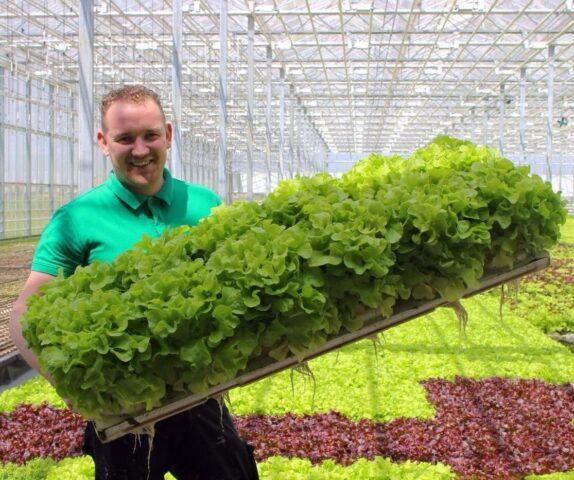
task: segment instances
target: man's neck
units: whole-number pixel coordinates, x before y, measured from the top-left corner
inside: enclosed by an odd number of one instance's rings
[[[156,194],[160,191],[163,186],[165,182],[164,178],[162,176],[159,181],[157,186],[150,186],[150,187],[140,191],[132,189],[132,191],[139,194],[148,196],[152,196]]]
[[[157,185],[151,186],[152,185],[146,186],[142,186],[142,188],[138,188],[137,186],[131,185],[128,184],[119,177],[114,170],[116,177],[125,188],[130,191],[139,195],[152,196],[156,194],[160,191],[163,186],[165,182],[164,175],[161,176]]]

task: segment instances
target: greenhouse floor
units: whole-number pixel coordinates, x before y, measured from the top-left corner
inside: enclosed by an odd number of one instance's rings
[[[11,242],[4,244],[0,244],[0,389],[20,381],[30,376],[29,367],[23,362],[10,338],[8,324],[11,309],[24,283],[30,269],[30,265],[35,243],[25,241],[21,242]]]

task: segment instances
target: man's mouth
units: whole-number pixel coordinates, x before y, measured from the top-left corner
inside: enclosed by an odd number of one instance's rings
[[[145,161],[138,161],[140,162],[133,161],[129,161],[130,165],[137,167],[145,167],[152,163],[152,161],[153,160],[149,159]]]

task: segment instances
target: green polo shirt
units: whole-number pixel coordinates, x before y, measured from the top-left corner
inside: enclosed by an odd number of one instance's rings
[[[32,260],[32,270],[56,275],[61,267],[65,276],[71,275],[78,265],[84,266],[96,260],[111,262],[121,253],[130,248],[145,234],[156,238],[168,227],[197,224],[201,218],[209,215],[211,208],[221,203],[219,197],[209,189],[195,184],[191,184],[172,178],[169,170],[164,169],[164,185],[154,196],[146,196],[132,192],[120,182],[112,170],[106,182],[80,195],[58,209],[43,231]]]

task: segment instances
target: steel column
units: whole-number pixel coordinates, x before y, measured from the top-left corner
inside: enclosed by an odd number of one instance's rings
[[[27,235],[32,236],[32,162],[31,139],[31,81],[28,77],[26,81],[26,135],[25,139],[26,151],[26,185],[25,189],[27,218]]]
[[[315,155],[315,139],[313,133],[312,127],[309,122],[307,130],[307,134],[308,138],[307,143],[309,145],[308,152],[309,160],[311,167],[311,171],[313,175],[318,171],[317,167]]]
[[[253,117],[254,101],[254,19],[253,15],[248,15],[248,33],[247,56],[248,63],[247,78],[247,196],[248,200],[253,200],[253,161],[254,139],[254,121]]]
[[[307,139],[306,143],[307,151],[307,161],[311,170],[311,174],[314,175],[317,171],[315,164],[315,159],[313,156],[313,132],[307,111],[305,108],[305,130],[307,133]]]
[[[0,239],[6,238],[6,217],[5,194],[5,131],[4,126],[6,122],[5,107],[5,68],[0,65]]]
[[[94,150],[93,146],[94,124],[93,79],[93,51],[94,33],[93,0],[81,0],[79,12],[79,98],[79,157],[79,172],[78,183],[79,193],[86,191],[93,186],[94,166]]]
[[[302,127],[301,108],[300,101],[298,101],[297,118],[297,172],[299,175],[303,175],[302,161],[301,157],[302,155],[301,147],[302,137],[302,130],[301,132]]]
[[[312,160],[314,167],[314,171],[316,174],[319,170],[319,166],[317,157],[318,137],[314,131],[313,126],[310,122],[310,132],[312,149],[311,154],[312,152]]]
[[[200,174],[201,182],[199,182],[203,185],[207,185],[207,174],[205,166],[205,160],[204,145],[202,141],[198,142],[198,160],[200,167]]]
[[[504,144],[505,122],[505,85],[503,82],[500,86],[499,105],[499,148],[501,155],[504,155]]]
[[[193,138],[190,134],[188,135],[184,135],[183,140],[183,150],[185,153],[185,157],[183,157],[188,159],[184,161],[184,165],[187,164],[189,174],[189,178],[191,183],[198,183],[197,178],[197,174],[195,168],[195,164],[193,160],[194,149]]]
[[[316,133],[313,128],[312,132],[313,144],[313,160],[315,167],[315,172],[319,172],[321,169],[319,162],[318,155],[319,157],[319,137],[317,133]]]
[[[280,78],[279,119],[279,179],[285,178],[284,159],[284,155],[285,137],[284,133],[285,127],[285,71],[283,67],[280,70]]]
[[[54,90],[53,85],[49,85],[49,140],[49,156],[48,160],[49,164],[49,207],[51,215],[55,209],[54,187],[55,165],[55,146],[54,142],[55,128],[55,113]]]
[[[193,180],[194,183],[201,183],[199,175],[200,174],[199,165],[197,161],[197,158],[195,150],[197,145],[194,137],[190,137],[188,144],[188,152],[190,156],[190,167],[194,175]]]
[[[232,200],[232,178],[229,166],[229,156],[227,150],[227,61],[228,24],[227,20],[228,4],[228,0],[220,0],[219,36],[220,44],[219,76],[219,152],[217,189],[219,194],[228,205]]]
[[[471,106],[470,111],[470,117],[469,134],[470,140],[476,143],[477,143],[475,139],[476,121],[476,108]]]
[[[182,130],[181,135],[182,141],[182,176],[181,178],[189,182],[193,183],[193,173],[189,159],[184,156],[183,152],[190,152],[189,146],[188,137]]]
[[[266,106],[266,166],[267,170],[266,175],[266,193],[271,192],[271,152],[272,144],[271,121],[272,83],[272,50],[269,44],[266,48],[266,63],[267,79],[266,89],[267,93]]]
[[[559,160],[558,167],[558,190],[562,192],[563,190],[562,180],[563,178],[563,163],[564,159],[563,130],[559,125],[558,134],[558,156]],[[562,97],[562,103],[564,103],[564,97]]]
[[[486,102],[485,102],[483,114],[483,123],[482,134],[483,138],[482,141],[483,145],[488,145],[488,114]]]
[[[182,142],[181,127],[182,107],[181,103],[182,89],[182,0],[173,0],[172,5],[172,107],[173,135],[171,151],[171,169],[174,177],[178,178],[182,178],[183,174]]]
[[[519,124],[519,139],[521,159],[521,163],[526,164],[526,157],[525,134],[525,116],[526,82],[526,68],[522,67],[520,71],[520,87]]]
[[[202,184],[207,186],[209,182],[209,174],[205,160],[205,150],[204,152],[203,150],[201,159],[202,165],[202,177],[203,179]],[[204,150],[205,146],[201,148]]]
[[[190,152],[189,148],[187,135],[183,131],[181,132],[182,144],[181,142],[182,148],[182,176],[181,178],[189,182],[193,183],[193,173],[190,164],[188,160],[183,154],[183,152]]]
[[[555,45],[549,45],[548,50],[548,66],[547,89],[548,104],[547,105],[547,139],[546,158],[547,180],[552,183],[552,171],[551,167],[552,159],[553,135],[553,111],[554,89],[554,65]]]
[[[74,97],[72,91],[69,91],[69,113],[67,117],[67,124],[68,146],[69,152],[71,173],[70,176],[71,186],[70,184],[69,199],[74,197],[76,193],[75,186],[79,184],[80,181],[76,182],[76,171],[75,146],[74,134],[75,128],[73,111],[74,113]]]
[[[310,151],[311,164],[313,165],[313,171],[315,174],[318,170],[316,155],[316,139],[312,124],[309,121],[309,141],[311,146]]]
[[[303,167],[306,174],[310,174],[313,173],[309,162],[308,147],[309,146],[308,131],[305,112],[305,108],[302,109],[303,117],[303,130],[302,134],[303,138],[302,150],[303,158]]]
[[[290,109],[289,113],[290,117],[289,132],[289,173],[291,178],[293,178],[294,162],[294,117],[296,105],[293,85],[290,85]]]

